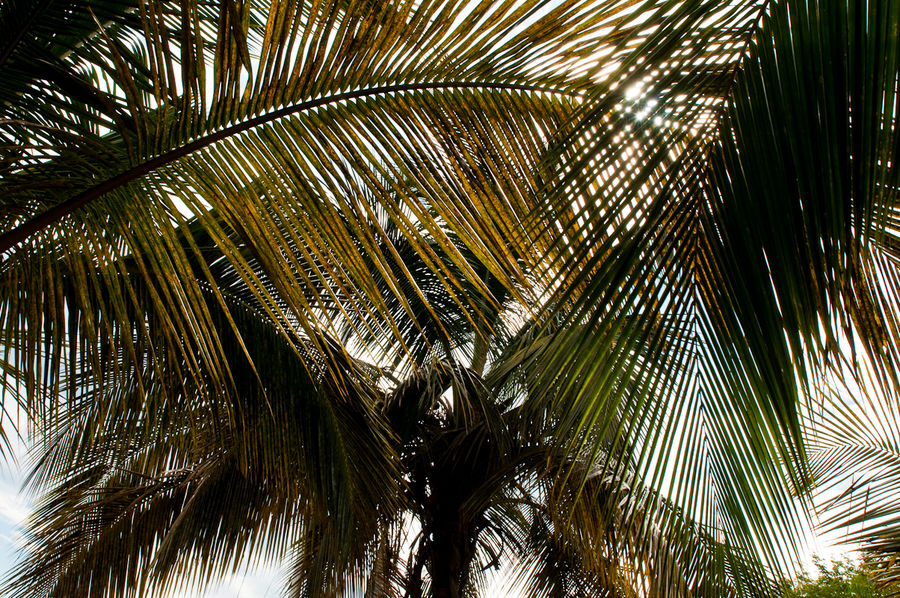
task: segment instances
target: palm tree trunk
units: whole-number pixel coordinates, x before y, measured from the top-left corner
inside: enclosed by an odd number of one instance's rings
[[[460,598],[465,575],[471,558],[468,554],[469,539],[460,520],[457,512],[447,517],[436,516],[432,529],[431,552],[431,593],[434,598]]]

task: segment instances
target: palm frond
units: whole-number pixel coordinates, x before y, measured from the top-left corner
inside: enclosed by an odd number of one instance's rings
[[[501,457],[518,439],[563,451],[557,498],[590,494],[597,479],[608,496],[635,503],[621,514],[625,531],[651,527],[708,538],[700,565],[692,553],[634,553],[669,588],[724,583],[738,594],[764,591],[767,569],[786,569],[797,556],[804,519],[793,497],[837,460],[807,461],[802,406],[844,361],[842,339],[852,339],[887,402],[897,398],[897,121],[898,1],[567,0],[560,2],[209,0],[10,2],[0,8],[0,127],[0,329],[7,388],[23,387],[23,406],[49,442],[33,483],[56,487],[37,550],[67,549],[39,587],[81,588],[90,568],[109,566],[104,534],[163,505],[106,593],[147,583],[137,567],[161,546],[165,571],[180,571],[186,537],[170,529],[171,505],[194,491],[167,473],[226,453],[229,468],[290,503],[300,486],[316,509],[303,511],[293,589],[299,594],[376,588],[400,578],[396,526],[405,483],[390,462],[408,453],[466,483],[445,490],[473,515],[468,531],[479,530],[489,502],[507,500],[525,465]],[[490,530],[464,549],[490,562],[503,540],[527,543]],[[409,560],[406,581],[421,589],[438,575],[422,554]],[[583,556],[558,545],[543,562],[584,568]],[[560,517],[535,524],[535,535],[557,540],[566,528]],[[140,481],[92,468],[100,462],[140,473]],[[835,439],[860,432],[852,421],[826,429]],[[209,555],[240,542],[211,534]],[[480,577],[474,568],[453,582],[475,589]],[[502,321],[509,302],[518,304],[516,326]],[[62,537],[52,534],[68,514],[78,515]],[[416,550],[437,551],[435,538],[422,536]],[[848,458],[863,465],[877,458],[864,450]],[[87,476],[69,495],[61,483]],[[508,510],[497,521],[529,520]]]
[[[551,307],[572,323],[533,368],[540,387],[578,430],[611,430],[631,451],[653,487],[662,489],[691,514],[731,538],[750,538],[741,551],[768,550],[767,560],[787,568],[798,554],[775,547],[799,545],[804,522],[783,482],[785,476],[801,493],[809,481],[798,409],[828,367],[838,361],[838,337],[856,330],[889,386],[895,366],[887,337],[896,307],[891,273],[874,275],[873,262],[853,268],[891,234],[884,211],[896,192],[895,173],[888,167],[894,152],[897,40],[883,22],[887,5],[870,10],[860,3],[736,3],[713,6],[686,2],[656,20],[637,64],[629,64],[589,98],[550,170],[558,204],[592,207],[546,225],[560,232],[557,266],[562,273]]]

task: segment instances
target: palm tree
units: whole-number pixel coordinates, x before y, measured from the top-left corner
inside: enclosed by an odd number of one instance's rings
[[[729,550],[672,504],[643,485],[626,458],[617,458],[614,469],[602,470],[597,454],[617,450],[614,438],[596,439],[577,452],[556,443],[558,420],[529,408],[528,357],[552,335],[552,326],[540,325],[517,309],[511,294],[489,275],[474,255],[460,248],[499,304],[480,309],[484,330],[473,324],[473,315],[452,304],[429,268],[377,205],[368,204],[376,218],[365,226],[383,231],[398,254],[393,269],[411,272],[422,296],[407,296],[413,312],[440,305],[435,319],[424,314],[402,332],[406,353],[371,332],[385,325],[365,310],[348,314],[337,339],[285,339],[225,261],[213,258],[213,275],[235,325],[222,344],[240,392],[230,415],[217,400],[205,401],[201,387],[171,404],[161,391],[166,382],[136,368],[127,377],[137,383],[84,392],[52,429],[44,456],[32,475],[34,484],[47,488],[30,536],[30,549],[8,589],[26,596],[139,595],[149,587],[162,590],[225,573],[254,556],[254,548],[289,557],[288,595],[465,596],[480,589],[490,569],[510,569],[531,596],[635,596],[644,591],[719,595],[742,575],[744,583],[766,583],[758,563],[720,554]],[[210,311],[219,330],[230,330],[226,312],[207,294]],[[380,365],[343,357],[352,346],[360,354],[382,356]],[[374,275],[375,286],[389,286],[389,276]],[[197,239],[204,234],[198,223],[189,223]],[[331,354],[320,353],[322,345],[336,347]],[[89,430],[102,416],[103,430]]]
[[[809,486],[802,410],[829,372],[841,372],[842,344],[859,348],[852,372],[872,369],[889,397],[896,397],[896,162],[897,2],[676,0],[475,3],[335,1],[7,2],[0,9],[2,228],[2,328],[8,397],[18,392],[44,454],[31,482],[47,495],[33,526],[36,559],[58,554],[51,567],[26,569],[16,586],[32,592],[120,593],[189,573],[199,580],[224,571],[245,551],[295,549],[297,592],[313,592],[380,571],[366,588],[415,588],[430,578],[434,596],[464,592],[499,554],[572,567],[573,583],[618,590],[655,579],[672,592],[704,586],[759,593],[764,567],[785,568],[796,557],[803,518],[791,494]],[[440,488],[465,518],[465,541],[444,542],[447,518],[421,506],[436,495],[436,474],[472,483]],[[398,556],[405,527],[402,512],[423,526],[404,570]],[[582,512],[619,515],[596,525],[569,525]],[[122,562],[112,547],[124,537],[132,556]]]

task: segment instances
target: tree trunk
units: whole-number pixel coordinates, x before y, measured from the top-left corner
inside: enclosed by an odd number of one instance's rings
[[[460,598],[462,588],[464,584],[470,559],[469,540],[457,513],[447,513],[448,517],[442,517],[443,513],[436,517],[432,529],[431,548],[431,593],[434,598]]]

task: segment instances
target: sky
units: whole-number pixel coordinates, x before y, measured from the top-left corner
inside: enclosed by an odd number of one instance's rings
[[[0,572],[0,579],[6,580],[6,574],[14,562],[15,549],[19,544],[19,534],[16,526],[25,519],[29,512],[29,506],[24,497],[20,495],[21,478],[18,471],[8,464],[0,464]]]

